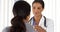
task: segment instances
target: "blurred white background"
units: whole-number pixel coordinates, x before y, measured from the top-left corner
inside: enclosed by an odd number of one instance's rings
[[[59,0],[44,0],[45,4],[45,8],[42,14],[48,18],[52,19],[54,22],[54,32],[59,32],[60,30],[59,31],[60,26],[59,23],[60,25],[59,20],[60,22],[60,10],[59,12],[60,8],[60,4]],[[11,25],[10,22],[13,17],[12,10],[14,3],[18,0],[0,0],[0,32],[2,32],[2,30],[6,27]],[[30,5],[32,5],[32,2],[35,0],[24,0],[28,2],[29,2]],[[33,15],[31,10],[31,12],[31,18]]]

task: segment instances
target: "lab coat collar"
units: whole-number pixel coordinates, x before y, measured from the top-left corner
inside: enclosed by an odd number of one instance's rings
[[[43,24],[41,23],[44,23],[44,16],[42,16],[39,22],[39,26]]]
[[[40,26],[46,30],[46,27],[44,25],[44,19],[45,21],[44,16],[42,16],[39,22],[39,26]]]

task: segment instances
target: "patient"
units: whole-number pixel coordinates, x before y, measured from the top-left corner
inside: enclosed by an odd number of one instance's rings
[[[33,28],[30,24],[26,23],[28,22],[31,9],[30,5],[25,1],[18,1],[14,4],[13,8],[12,12],[13,10],[13,14],[14,16],[11,21],[11,26],[5,28],[2,32],[35,32]]]

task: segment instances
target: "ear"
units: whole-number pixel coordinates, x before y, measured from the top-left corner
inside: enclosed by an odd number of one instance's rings
[[[30,17],[30,15],[28,15],[26,19],[27,20],[29,21]]]

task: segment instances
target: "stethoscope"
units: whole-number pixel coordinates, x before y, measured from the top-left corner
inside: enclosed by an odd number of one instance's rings
[[[46,17],[44,16],[43,15],[44,19],[44,26],[47,27],[46,24]],[[34,18],[33,16],[30,20],[30,25],[31,23],[31,19],[33,22],[33,26],[34,24]]]

